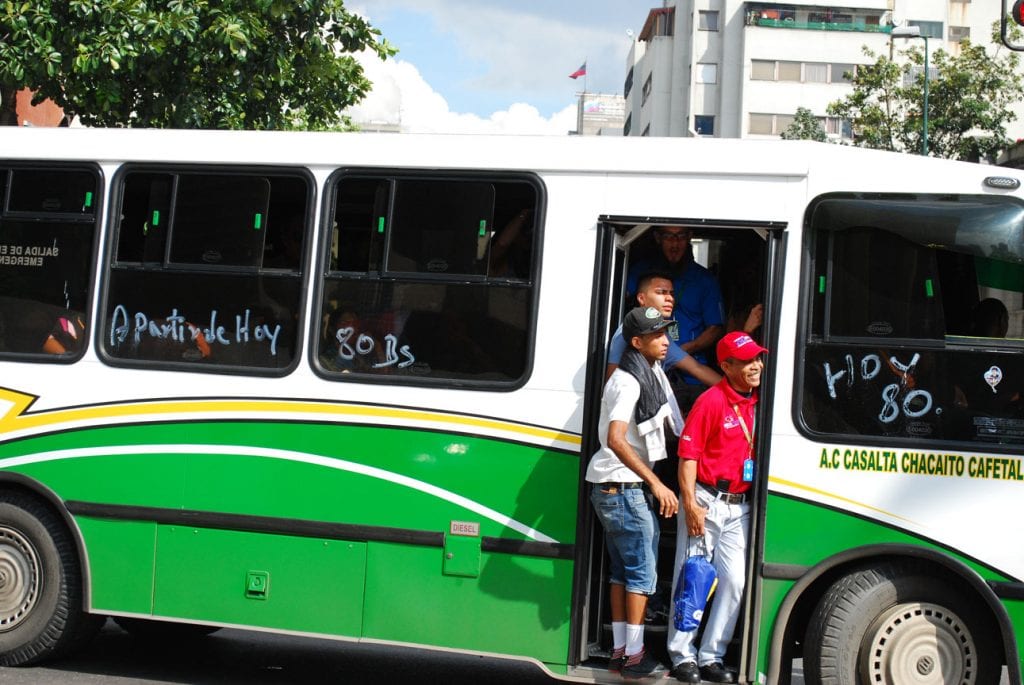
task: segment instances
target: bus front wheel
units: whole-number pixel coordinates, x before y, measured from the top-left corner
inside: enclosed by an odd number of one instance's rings
[[[836,581],[821,599],[809,622],[804,644],[804,671],[807,681],[830,685],[851,685],[880,682],[895,684],[912,683],[943,685],[986,685],[999,682],[1000,672],[993,635],[963,592],[948,583],[897,563],[860,569]]]
[[[72,539],[60,518],[40,501],[20,492],[0,491],[0,666],[31,664],[56,655],[82,643],[98,626],[96,620],[82,612],[82,585],[77,556]]]

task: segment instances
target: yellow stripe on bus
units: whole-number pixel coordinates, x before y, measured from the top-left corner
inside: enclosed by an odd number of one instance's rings
[[[0,389],[0,401],[10,402],[12,406],[0,420],[0,433],[54,426],[66,423],[85,422],[114,418],[181,414],[188,413],[247,413],[266,412],[295,413],[386,418],[480,428],[516,433],[538,439],[556,441],[576,446],[582,445],[580,436],[554,430],[481,417],[463,416],[433,411],[310,401],[268,400],[243,399],[239,400],[173,400],[118,403],[55,410],[37,413],[25,413],[37,397],[6,389]]]
[[[913,521],[904,517],[877,507],[833,493],[794,482],[775,477],[769,477],[769,483],[783,486],[802,491],[811,493],[825,497],[829,499],[836,500],[885,515],[885,516],[912,523]]]

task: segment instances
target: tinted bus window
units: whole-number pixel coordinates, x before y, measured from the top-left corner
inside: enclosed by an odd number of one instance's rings
[[[824,434],[1024,444],[1024,321],[1024,208],[1014,200],[986,197],[895,197],[889,198],[826,198],[811,207],[811,321],[805,353],[802,417],[809,430]]]
[[[6,200],[0,213],[0,353],[37,356],[41,360],[71,360],[83,351],[87,340],[90,282],[101,191],[98,174],[94,170],[50,167],[0,168]]]
[[[308,239],[311,187],[305,176],[276,172],[268,174],[248,170],[231,173],[217,172],[138,170],[124,174],[120,179],[121,203],[104,310],[103,351],[114,363],[188,365],[216,371],[280,371],[292,365],[298,343],[302,285],[301,259]]]
[[[415,383],[452,382],[510,387],[523,380],[528,371],[532,333],[539,189],[532,181],[476,178],[442,179],[342,176],[333,187],[333,230],[325,261],[317,365],[328,378],[351,379],[353,374]]]

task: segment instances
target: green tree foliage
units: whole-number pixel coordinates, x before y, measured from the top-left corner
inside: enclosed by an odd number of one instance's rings
[[[340,111],[362,99],[372,86],[352,54],[368,48],[384,59],[396,52],[365,19],[347,11],[340,0],[0,0],[0,96],[8,116],[13,113],[15,91],[27,86],[36,91],[36,99],[51,98],[69,115],[78,115],[86,125],[103,126],[246,129],[322,129],[348,126]]]
[[[827,141],[827,135],[820,122],[810,109],[803,107],[798,107],[792,123],[780,134],[782,139],[791,140],[811,140],[821,142]]]
[[[930,156],[967,160],[992,159],[1012,142],[1007,137],[1006,128],[1016,117],[1009,107],[1024,96],[1024,84],[1018,70],[1019,58],[1016,53],[1001,54],[1001,47],[990,55],[984,47],[965,40],[960,44],[959,54],[953,55],[942,49],[934,50],[929,59],[928,146]],[[924,89],[924,47],[919,44],[898,52],[906,61],[875,54],[865,46],[864,53],[875,63],[860,67],[852,77],[853,93],[828,105],[828,113],[851,121],[857,146],[906,152],[918,152],[922,149]],[[999,44],[998,32],[993,42]]]

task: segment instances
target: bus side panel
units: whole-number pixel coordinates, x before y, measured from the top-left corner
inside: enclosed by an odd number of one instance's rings
[[[1003,604],[1007,611],[1011,622],[1013,626],[1013,632],[1015,636],[1024,635],[1024,601],[1018,600],[1003,600]],[[1021,671],[1024,672],[1024,653],[1019,653],[1019,659]],[[1018,639],[1018,652],[1020,652],[1020,644]]]
[[[161,616],[350,636],[359,635],[361,629],[366,543],[162,525],[158,527],[158,548],[155,587],[154,615]]]
[[[930,548],[940,552],[976,571],[984,580],[1005,581],[1011,580],[968,558],[958,555],[931,541],[866,518],[775,493],[769,493],[766,509],[766,532],[763,563],[810,567],[832,557],[864,546],[889,543]],[[758,668],[760,672],[766,672],[768,652],[778,608],[793,582],[764,580],[763,585],[761,640],[762,648],[758,650]],[[1019,635],[1024,628],[1024,603],[1003,600],[1014,627],[1014,633]],[[795,636],[802,639],[802,633]]]
[[[889,526],[811,503],[771,493],[768,500],[766,518],[769,522],[765,540],[764,563],[812,566],[839,553],[869,545],[885,543],[895,543],[930,547],[946,553],[974,570],[986,580],[1006,581],[1010,580],[969,559],[955,555],[936,544]],[[811,540],[815,541],[813,545],[807,543]]]
[[[102,613],[106,610],[147,614],[152,611],[156,524],[148,522],[114,521],[79,516],[76,521],[82,533],[88,560],[91,581],[89,606],[92,611]]]
[[[793,587],[795,581],[761,579],[759,590],[759,623],[758,642],[760,646],[756,654],[757,673],[761,674],[767,672],[767,663],[774,626],[777,619],[779,610],[787,594]]]
[[[529,656],[545,662],[564,663],[568,651],[569,629],[569,606],[566,600],[571,591],[572,561],[547,559],[483,552],[479,578],[443,575],[443,550],[435,548],[413,547],[389,543],[372,543],[369,549],[364,637],[377,639],[475,650],[485,652]]]
[[[195,424],[188,426],[188,442],[196,447],[196,453],[188,455],[186,509],[427,531],[445,533],[453,520],[480,522],[480,535],[521,539],[523,535],[504,524],[502,517],[490,518],[465,506],[477,507],[506,516],[562,543],[574,543],[578,456],[537,447],[448,432],[388,427],[270,422],[248,424],[241,428],[231,422]],[[213,447],[208,455],[202,452],[204,444]]]
[[[141,505],[164,508],[181,508],[183,499],[184,464],[179,456],[171,454],[134,454],[135,446],[146,443],[153,432],[145,428],[126,428],[73,431],[0,446],[0,458],[19,457],[26,462],[6,469],[29,477],[43,483],[62,499],[121,505]]]

